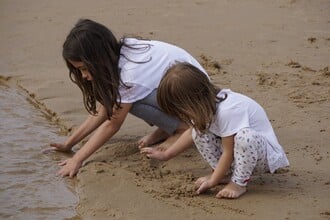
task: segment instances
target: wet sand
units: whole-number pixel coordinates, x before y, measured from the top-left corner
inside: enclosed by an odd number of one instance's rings
[[[268,174],[254,177],[248,187],[248,192],[238,200],[219,200],[214,197],[221,185],[201,196],[195,196],[193,183],[196,178],[209,172],[209,168],[193,147],[172,161],[160,162],[145,159],[138,153],[135,142],[138,138],[153,130],[139,119],[130,117],[117,135],[87,161],[76,177],[78,183],[76,189],[80,199],[77,212],[84,219],[263,219],[267,218],[282,219],[330,219],[330,213],[330,153],[329,148],[330,68],[330,2],[326,0],[280,0],[272,1],[254,0],[248,1],[238,0],[230,1],[226,0],[176,1],[145,0],[133,3],[101,1],[93,2],[83,1],[79,4],[65,1],[47,2],[36,0],[24,5],[15,1],[1,1],[0,38],[0,75],[18,83],[44,108],[49,110],[51,117],[61,125],[63,134],[75,128],[87,116],[82,104],[82,97],[77,87],[70,82],[66,68],[61,56],[61,47],[65,37],[78,18],[82,17],[94,19],[110,27],[119,38],[124,34],[135,34],[176,44],[184,48],[198,58],[211,73],[212,80],[223,88],[228,88],[248,95],[263,105],[288,156],[291,166],[275,174]]]
[[[58,126],[47,121],[42,113],[36,110],[34,106],[29,102],[24,91],[3,84],[0,78],[0,122],[0,164],[1,168],[0,175],[0,219],[61,219],[70,218],[76,216],[75,206],[77,205],[78,199],[75,195],[75,188],[73,180],[66,180],[54,175],[58,168],[57,163],[65,158],[68,155],[58,154],[42,154],[41,151],[48,146],[48,142],[50,138],[60,138],[58,134]]]

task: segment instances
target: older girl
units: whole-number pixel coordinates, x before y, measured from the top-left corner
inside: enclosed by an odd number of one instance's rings
[[[85,108],[91,114],[70,137],[63,143],[51,143],[52,148],[61,151],[67,151],[95,130],[95,132],[79,151],[71,158],[59,163],[64,167],[57,173],[62,176],[72,176],[76,174],[84,161],[118,131],[129,112],[150,124],[158,127],[154,132],[142,138],[138,143],[140,147],[152,145],[169,137],[176,133],[181,133],[188,127],[175,117],[168,116],[159,108],[156,98],[157,89],[160,81],[168,67],[177,61],[188,62],[205,73],[201,65],[185,50],[170,44],[158,41],[124,37],[118,41],[110,30],[103,25],[88,19],[78,21],[65,40],[63,47],[63,57],[68,67],[71,80],[82,90]]]

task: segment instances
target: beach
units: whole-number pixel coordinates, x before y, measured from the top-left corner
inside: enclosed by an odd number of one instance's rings
[[[58,135],[65,139],[87,116],[80,90],[69,78],[68,70],[62,57],[62,45],[69,31],[80,18],[92,19],[109,27],[118,39],[127,33],[147,38],[169,42],[185,49],[200,61],[209,73],[212,81],[222,88],[229,88],[253,98],[264,107],[280,142],[288,156],[290,166],[275,173],[252,177],[246,194],[237,200],[216,199],[215,195],[224,185],[218,186],[202,195],[196,195],[194,181],[199,177],[207,174],[212,170],[193,147],[172,160],[161,162],[148,159],[138,152],[136,141],[156,128],[130,115],[121,129],[114,137],[87,160],[74,179],[76,192],[79,199],[76,209],[77,216],[71,219],[262,219],[330,219],[330,68],[330,0],[277,0],[273,1],[257,0],[231,0],[162,1],[158,0],[124,1],[49,1],[33,0],[26,3],[16,0],[0,0],[0,15],[0,71],[1,80],[25,93],[33,101],[37,111],[42,111],[50,122],[58,126]],[[50,138],[49,143],[59,141]],[[81,143],[73,149],[79,149]]]

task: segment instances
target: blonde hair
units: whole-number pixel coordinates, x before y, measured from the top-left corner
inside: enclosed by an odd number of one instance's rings
[[[161,81],[158,89],[157,98],[159,104],[165,113],[175,116],[190,126],[201,132],[208,128],[213,119],[214,115],[216,112],[216,103],[224,100],[217,97],[220,88],[211,83],[206,74],[196,67],[188,63],[177,63],[169,68]]]

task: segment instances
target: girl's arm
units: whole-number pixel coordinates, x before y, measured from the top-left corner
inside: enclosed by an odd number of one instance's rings
[[[53,147],[53,150],[64,151],[70,151],[73,146],[78,143],[92,132],[98,127],[107,119],[107,115],[105,107],[102,104],[98,109],[98,114],[96,115],[89,115],[85,121],[80,125],[78,129],[74,131],[72,135],[63,143],[65,144],[57,143],[51,143],[50,146]]]
[[[222,137],[222,142],[223,152],[216,167],[214,171],[209,179],[202,183],[197,191],[198,194],[204,192],[208,189],[215,186],[216,185],[220,182],[230,168],[231,165],[233,161],[234,149],[234,135],[226,137]]]
[[[160,149],[149,147],[143,148],[141,149],[141,153],[146,155],[149,158],[151,158],[166,161],[174,157],[188,148],[193,145],[193,141],[191,133],[192,133],[192,128],[189,128],[180,136],[176,142],[165,151],[161,151]]]
[[[83,162],[85,160],[92,154],[97,150],[115,134],[119,130],[125,119],[132,105],[133,104],[122,104],[120,109],[113,110],[113,115],[110,120],[105,120],[99,127],[91,137],[79,151],[71,158],[60,163],[61,166],[63,166],[61,170],[57,174],[63,177],[68,176],[72,177],[77,173]]]

